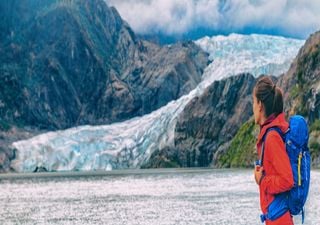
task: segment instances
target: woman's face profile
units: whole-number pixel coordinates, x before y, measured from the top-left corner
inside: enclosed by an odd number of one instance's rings
[[[253,110],[255,122],[256,124],[260,124],[261,113],[262,109],[261,111],[262,107],[262,102],[258,100],[256,96],[255,97],[255,93],[253,93]]]

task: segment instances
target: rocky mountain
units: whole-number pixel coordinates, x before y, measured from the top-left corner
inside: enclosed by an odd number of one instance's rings
[[[311,98],[316,96],[312,96],[312,89],[314,89],[314,95],[320,92],[320,31],[311,35],[308,39],[305,44],[300,50],[297,56],[291,66],[288,72],[282,76],[278,83],[283,89],[286,102],[286,109],[290,114],[297,113],[303,114],[304,116],[308,116],[310,104],[304,104],[310,102]],[[319,111],[320,105],[315,105],[316,111]]]
[[[200,82],[203,69],[208,65],[208,55],[191,42],[162,47],[139,39],[134,33],[126,22],[122,20],[115,8],[109,8],[103,0],[46,0],[18,1],[0,1],[0,10],[2,17],[0,24],[0,114],[1,120],[9,124],[18,124],[22,126],[34,126],[49,130],[62,129],[83,124],[105,124],[128,119],[148,113],[192,90]]]
[[[286,110],[289,115],[296,114],[300,114],[306,117],[308,121],[310,131],[309,136],[309,147],[310,149],[314,167],[320,167],[320,30],[310,36],[303,47],[300,50],[289,71],[279,80],[279,84],[283,89],[285,94]]]
[[[175,145],[178,151],[179,165],[191,167],[201,167],[208,166],[211,162],[213,155],[221,144],[231,139],[239,128],[242,123],[249,119],[252,114],[252,99],[251,95],[255,82],[254,76],[248,74],[241,75],[214,82],[205,92],[201,97],[195,99],[188,104],[178,120],[175,131]]]
[[[208,55],[192,42],[180,43],[174,45],[161,47],[157,45],[138,38],[126,22],[122,20],[115,8],[109,8],[103,0],[41,0],[23,1],[0,1],[0,75],[0,171],[9,170],[7,165],[14,156],[14,152],[8,148],[13,141],[29,138],[37,134],[52,130],[63,129],[84,124],[107,124],[128,119],[146,114],[189,92],[200,82],[203,71],[209,62]]]
[[[18,1],[0,1],[0,11],[3,18],[0,23],[0,171],[8,171],[11,160],[16,158],[16,152],[8,148],[9,144],[21,139],[29,139],[19,144],[25,147],[24,143],[29,145],[28,151],[20,151],[21,155],[28,157],[28,152],[35,152],[34,146],[38,148],[39,156],[45,148],[54,159],[56,155],[51,153],[50,143],[66,145],[56,140],[67,140],[71,146],[81,131],[87,139],[74,150],[58,151],[63,155],[69,152],[74,153],[65,157],[72,163],[81,163],[91,153],[77,154],[81,151],[101,149],[102,157],[97,160],[103,164],[109,157],[116,166],[121,160],[120,169],[132,166],[153,167],[185,167],[202,166],[225,167],[250,167],[255,159],[255,140],[259,129],[251,119],[252,111],[252,90],[256,80],[251,74],[242,74],[214,82],[196,97],[192,99],[178,116],[173,136],[169,135],[162,139],[157,138],[150,126],[145,125],[146,133],[134,135],[127,143],[119,133],[117,142],[123,142],[126,146],[116,154],[105,150],[109,140],[98,142],[98,149],[93,141],[111,131],[102,131],[91,127],[71,130],[74,135],[71,139],[58,133],[46,135],[42,137],[59,136],[40,146],[38,142],[45,138],[36,139],[30,144],[30,137],[48,130],[62,129],[83,124],[106,124],[146,114],[189,92],[200,82],[203,70],[208,64],[208,54],[191,42],[161,47],[153,43],[141,40],[120,17],[115,8],[110,8],[101,0],[50,0]],[[307,117],[310,127],[310,147],[314,165],[320,165],[320,100],[319,57],[320,31],[309,38],[287,72],[278,78],[278,85],[284,89],[287,114],[299,113]],[[228,63],[216,74],[220,75],[238,65],[246,64],[231,52],[230,58],[234,64],[215,58],[211,67],[222,61]],[[265,66],[258,65],[256,72],[267,71],[279,67],[272,64]],[[163,144],[163,139],[172,139],[174,135],[174,146]],[[150,151],[143,146],[150,144],[155,144],[156,151]],[[131,126],[143,126],[132,120]],[[236,53],[244,46],[239,43]],[[155,139],[145,138],[150,133]],[[138,143],[139,149],[134,147],[134,143]],[[113,133],[118,129],[115,125]],[[213,41],[212,47],[217,47]],[[258,50],[256,56],[262,53]],[[222,52],[216,51],[218,56]]]
[[[285,100],[285,110],[288,116],[296,114],[301,114],[307,119],[309,126],[309,148],[311,152],[312,162],[312,166],[319,169],[320,155],[320,32],[316,32],[309,37],[305,44],[300,50],[287,73],[280,76],[277,85],[281,87],[283,91]],[[214,164],[220,167],[248,167],[252,166],[252,162],[256,159],[255,141],[259,131],[257,126],[255,126],[253,120],[249,120],[241,127],[230,143],[224,155],[220,154],[214,158]]]
[[[259,132],[259,127],[255,125],[251,117],[252,113],[251,97],[255,79],[249,75],[241,75],[236,77],[228,78],[225,80],[214,82],[201,97],[194,99],[185,109],[179,118],[175,132],[175,148],[159,150],[152,155],[150,162],[145,165],[147,167],[199,166],[226,167],[252,167],[254,161],[257,157],[255,143],[256,145],[256,138]],[[316,32],[310,36],[292,63],[289,70],[277,78],[273,77],[277,83],[283,90],[285,101],[285,110],[288,116],[295,114],[301,114],[307,119],[310,131],[309,146],[313,162],[313,167],[319,168],[320,156],[320,32]]]
[[[150,161],[145,167],[173,166],[192,167],[206,167],[210,165],[214,156],[218,150],[223,151],[221,145],[231,140],[234,136],[242,124],[249,119],[252,114],[252,91],[255,84],[255,78],[249,74],[241,74],[232,77],[217,81],[210,85],[200,97],[195,98],[188,104],[180,115],[175,130],[175,147],[171,149],[167,148],[153,154]]]

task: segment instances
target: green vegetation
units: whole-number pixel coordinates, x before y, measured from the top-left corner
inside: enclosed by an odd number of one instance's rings
[[[318,158],[320,155],[320,143],[316,142],[313,142],[309,144],[309,147],[312,160],[313,159]]]
[[[242,126],[232,140],[230,146],[225,154],[221,154],[218,158],[217,165],[218,167],[225,168],[252,167],[254,162],[257,158],[256,149],[255,151],[256,136],[258,132],[253,120],[251,119]],[[310,154],[312,159],[320,158],[320,140],[317,140],[317,138],[310,138],[309,143]],[[319,130],[320,132],[320,121],[318,118],[310,127],[310,136],[316,137],[320,135]]]
[[[315,120],[315,121],[310,127],[310,132],[315,131],[320,131],[320,119],[319,119]]]
[[[295,98],[299,96],[299,92],[300,90],[299,86],[295,86],[291,89],[290,94],[291,98]]]
[[[310,78],[311,75],[316,69],[319,65],[320,59],[320,49],[318,45],[314,46],[316,47],[313,47],[306,53],[300,58],[297,64],[296,74],[297,86],[293,87],[291,91],[290,90],[290,95],[291,99],[295,99],[298,103],[295,109],[294,110],[295,113],[300,114],[304,116],[307,116],[308,112],[308,105],[306,104],[302,104],[308,99],[306,99],[312,85]]]
[[[320,56],[320,50],[318,45],[310,49],[298,62],[296,75],[297,83],[298,84],[291,89],[290,94],[291,101],[295,101],[297,103],[294,109],[294,113],[302,115],[306,117],[308,116],[308,110],[309,112],[308,104],[304,104],[309,101],[308,100],[311,88],[313,84],[313,79],[310,79],[318,66],[319,68]],[[312,159],[320,158],[320,142],[315,138],[309,138],[309,147]],[[320,121],[318,118],[314,123],[310,125],[310,129],[309,131],[310,137],[315,137],[319,136],[320,126]]]
[[[311,68],[314,70],[317,66],[318,62],[319,64],[320,58],[320,51],[318,47],[317,49],[315,48],[317,50],[312,51],[310,55],[311,64]]]
[[[229,148],[225,154],[219,156],[217,163],[219,167],[229,168],[230,167],[252,167],[253,163],[256,159],[257,155],[256,154],[255,146],[256,140],[256,129],[254,121],[251,119],[242,126],[239,130],[236,135],[233,139]]]
[[[301,88],[303,87],[304,81],[302,69],[300,69],[301,67],[299,64],[299,69],[301,70],[298,70],[297,74],[297,78],[300,89]]]

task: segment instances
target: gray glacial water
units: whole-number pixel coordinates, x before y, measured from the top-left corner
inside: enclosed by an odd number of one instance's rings
[[[176,224],[259,225],[259,205],[258,188],[253,180],[252,170],[224,170],[198,169],[162,170],[134,170],[103,172],[75,173],[55,173],[36,175],[32,174],[22,175],[0,175],[0,224],[108,224],[116,225],[121,224]],[[305,225],[320,225],[320,219],[319,214],[320,210],[320,171],[312,171],[312,181],[309,199],[306,206],[306,218]],[[301,224],[301,217],[297,216],[294,224]]]

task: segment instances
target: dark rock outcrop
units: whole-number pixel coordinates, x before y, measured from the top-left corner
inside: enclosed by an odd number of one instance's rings
[[[0,12],[2,16],[0,23],[0,116],[2,120],[23,126],[28,125],[50,130],[61,129],[84,124],[105,124],[124,120],[148,113],[185,94],[194,88],[201,79],[202,73],[208,62],[208,55],[192,42],[163,47],[138,39],[126,22],[122,20],[115,8],[109,8],[103,0],[44,0],[22,1],[0,1]]]
[[[175,131],[175,147],[178,153],[178,163],[184,167],[202,167],[210,165],[213,159],[213,155],[220,145],[232,139],[241,125],[251,117],[252,113],[252,92],[255,82],[255,78],[249,74],[240,75],[224,79],[220,81],[216,81],[210,86],[206,90],[200,97],[192,100],[186,107],[183,112],[179,117]]]
[[[200,82],[203,71],[209,62],[208,55],[192,42],[182,43],[170,46],[161,47],[138,38],[126,22],[122,20],[115,8],[109,8],[103,0],[37,0],[27,1],[11,0],[9,1],[0,1],[0,118],[0,171],[9,171],[9,163],[14,157],[14,152],[7,147],[13,142],[31,137],[37,134],[51,130],[63,129],[84,124],[98,125],[121,121],[151,112],[189,92]]]
[[[16,154],[14,149],[10,148],[11,143],[12,143],[19,140],[32,138],[34,136],[44,131],[42,131],[32,128],[20,128],[13,126],[6,130],[0,130],[0,173],[5,172],[10,172],[11,170],[10,166],[11,160],[13,160],[14,159]]]
[[[141,168],[175,168],[180,167],[179,162],[178,153],[177,149],[169,147],[164,147],[166,148],[156,150],[150,157],[150,158],[146,163],[141,166]]]

